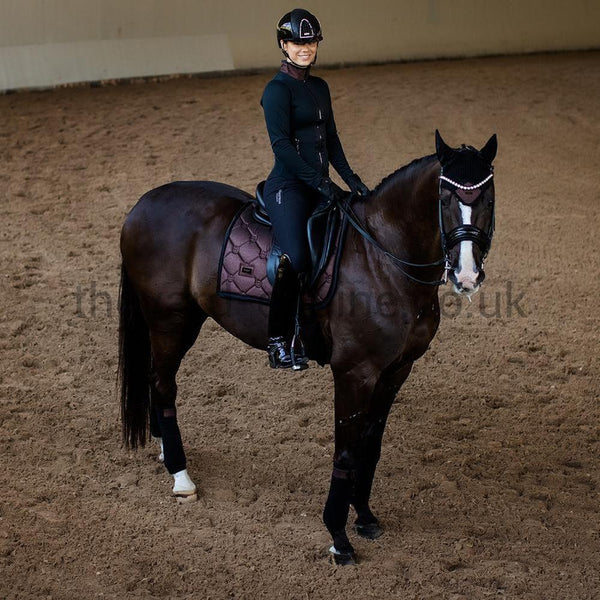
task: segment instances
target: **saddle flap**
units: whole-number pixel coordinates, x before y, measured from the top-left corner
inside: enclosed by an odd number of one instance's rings
[[[339,218],[339,211],[336,205],[325,203],[317,208],[309,219],[307,227],[308,240],[311,256],[311,285],[318,279],[326,265],[332,249],[336,235]]]

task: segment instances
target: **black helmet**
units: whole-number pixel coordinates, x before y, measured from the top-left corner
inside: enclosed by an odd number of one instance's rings
[[[304,43],[318,41],[322,41],[323,38],[319,21],[316,17],[306,10],[302,9],[294,9],[283,16],[278,23],[277,28],[277,39],[278,47],[281,47],[281,41],[291,41],[295,43]]]

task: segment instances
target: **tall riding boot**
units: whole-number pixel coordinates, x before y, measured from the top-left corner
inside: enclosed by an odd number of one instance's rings
[[[295,370],[301,370],[308,367],[308,363],[303,351],[297,351],[302,347],[298,336],[297,317],[299,305],[299,298],[301,289],[299,277],[294,270],[288,256],[284,254],[281,258],[278,267],[272,293],[268,325],[268,333],[269,337],[268,350],[270,364],[271,368],[291,368]],[[294,349],[291,353],[291,343],[294,339]]]

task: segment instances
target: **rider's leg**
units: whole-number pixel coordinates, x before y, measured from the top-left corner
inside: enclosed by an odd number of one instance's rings
[[[269,342],[268,347],[270,365],[274,368],[298,368],[290,354],[290,342],[294,334],[296,315],[300,290],[298,275],[294,271],[288,256],[284,254],[280,259],[272,294],[268,325]],[[307,366],[304,361],[301,367]]]
[[[298,331],[297,322],[303,278],[300,274],[310,269],[310,259],[306,231],[306,225],[315,204],[315,193],[307,186],[298,181],[284,181],[270,179],[266,181],[264,199],[272,222],[274,235],[283,254],[278,268],[271,300],[271,307],[269,319],[269,353],[271,366],[275,368],[289,368],[302,369],[307,367],[307,360],[304,354]],[[290,353],[292,340],[294,343],[294,352]]]

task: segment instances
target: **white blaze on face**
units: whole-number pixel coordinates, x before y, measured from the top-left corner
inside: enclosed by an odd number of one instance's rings
[[[477,286],[477,280],[479,273],[476,266],[473,251],[473,241],[461,241],[460,248],[458,270],[454,273],[458,284],[462,284],[464,291],[474,291]],[[471,224],[471,219],[472,211],[471,207],[460,203],[461,214],[462,218],[462,224],[467,225]]]

